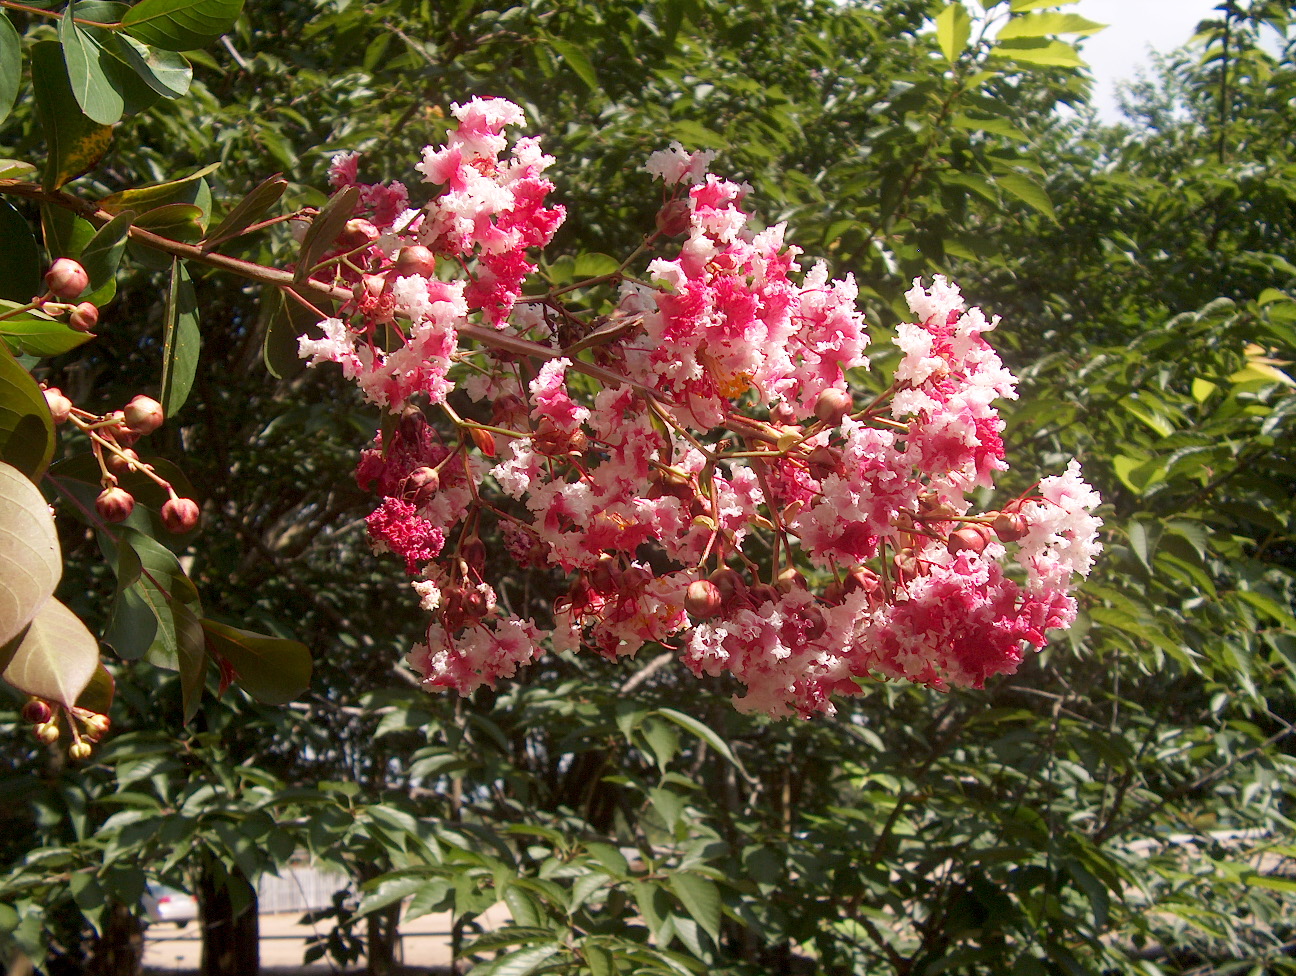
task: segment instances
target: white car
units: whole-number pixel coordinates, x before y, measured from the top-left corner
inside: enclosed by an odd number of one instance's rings
[[[194,897],[180,890],[163,885],[149,884],[144,897],[144,905],[150,919],[156,922],[172,922],[183,923],[198,918],[198,906]]]

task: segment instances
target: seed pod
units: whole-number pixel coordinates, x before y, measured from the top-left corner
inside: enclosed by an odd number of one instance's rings
[[[835,428],[849,412],[853,404],[849,393],[836,388],[829,388],[822,391],[817,398],[814,410],[816,417],[824,424]]]
[[[803,575],[796,568],[789,567],[780,573],[776,582],[776,588],[782,593],[788,593],[796,589],[806,589],[806,581]]]
[[[45,399],[50,410],[54,425],[60,425],[66,422],[73,408],[72,402],[57,388],[52,387],[43,391]]]
[[[817,606],[809,605],[802,612],[806,621],[805,627],[803,631],[803,637],[807,642],[815,640],[823,635],[827,628],[826,620],[821,610]]]
[[[150,434],[160,427],[165,422],[165,414],[160,403],[150,397],[138,395],[127,404],[123,411],[123,417],[126,427],[135,433],[144,436]]]
[[[99,319],[99,309],[91,302],[82,302],[74,308],[69,318],[69,325],[72,329],[84,333],[90,333],[97,324]]]
[[[129,517],[133,510],[135,503],[134,497],[124,489],[115,486],[104,489],[96,499],[95,506],[98,513],[105,521],[112,523],[120,522]]]
[[[698,580],[691,583],[687,589],[685,599],[685,608],[691,616],[697,619],[708,619],[717,615],[721,612],[723,601],[720,590],[715,584],[707,580]]]
[[[724,603],[728,604],[746,594],[747,584],[740,574],[733,570],[726,567],[721,567],[712,573],[709,579],[718,589]]]
[[[821,446],[814,449],[807,458],[810,474],[818,480],[824,480],[830,475],[835,473],[840,474],[842,470],[842,456],[840,450],[825,446]]]
[[[164,504],[161,510],[161,517],[164,525],[169,532],[176,534],[181,534],[191,531],[198,526],[200,515],[199,507],[193,499],[178,497],[172,497]]]
[[[347,221],[337,240],[338,246],[348,251],[363,247],[378,239],[379,232],[376,226],[369,220],[362,218],[353,218]]]
[[[780,601],[780,593],[775,586],[765,583],[756,583],[749,588],[748,596],[754,605],[758,607],[768,602],[776,604]]]
[[[870,569],[861,566],[854,568],[848,572],[842,583],[842,589],[843,595],[862,590],[867,593],[874,593],[880,585],[880,577]]]
[[[59,258],[51,266],[44,276],[48,289],[59,299],[69,301],[81,295],[89,285],[88,275],[81,263],[69,258]]]

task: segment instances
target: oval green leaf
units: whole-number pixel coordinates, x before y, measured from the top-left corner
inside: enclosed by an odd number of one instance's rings
[[[206,636],[208,651],[228,662],[235,672],[238,683],[254,698],[266,704],[284,704],[296,698],[309,687],[312,663],[308,649],[300,642],[257,634],[205,619],[201,623]]]
[[[132,36],[146,43],[171,51],[183,51],[205,47],[227,32],[237,19],[243,7],[243,0],[144,0],[130,9],[123,19],[124,29]]]
[[[52,594],[61,576],[61,555],[53,519],[43,495],[26,476],[11,465],[0,462],[0,645],[8,643],[28,625]]]
[[[52,456],[55,443],[53,421],[41,390],[29,373],[18,362],[5,345],[0,344],[0,460],[12,465],[34,480],[43,474]]]
[[[94,677],[100,665],[98,642],[76,615],[57,599],[50,599],[40,609],[1,677],[17,690],[69,707],[73,706]]]

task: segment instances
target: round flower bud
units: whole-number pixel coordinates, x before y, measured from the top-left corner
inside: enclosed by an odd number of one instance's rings
[[[865,567],[856,567],[847,573],[842,583],[842,590],[843,596],[861,590],[867,593],[874,593],[880,587],[880,578],[877,573]]]
[[[118,477],[122,477],[137,469],[141,457],[132,448],[123,448],[120,455],[115,453],[106,453],[105,460],[106,466],[110,472]]]
[[[83,741],[79,741],[74,743],[69,747],[68,754],[71,759],[75,761],[83,761],[89,758],[92,753],[92,746],[88,743]]]
[[[699,619],[708,619],[717,615],[721,612],[723,600],[719,588],[713,583],[707,580],[697,580],[690,584],[686,591],[685,602],[685,608],[692,617]]]
[[[663,206],[656,215],[656,225],[659,232],[666,236],[671,237],[682,235],[688,231],[690,222],[691,210],[688,200],[682,199],[676,199],[670,201]]]
[[[92,713],[82,719],[86,735],[96,741],[103,738],[111,728],[111,722],[108,716],[96,713]]]
[[[57,388],[52,387],[43,391],[45,399],[50,410],[54,425],[60,425],[66,422],[73,408],[72,402]]]
[[[21,714],[23,721],[33,725],[42,725],[50,721],[53,713],[48,703],[38,698],[33,698],[24,705]]]
[[[379,275],[365,274],[353,287],[352,295],[356,302],[361,302],[367,299],[371,300],[379,298],[382,294],[386,286],[386,279]]]
[[[745,595],[747,584],[739,573],[727,567],[722,567],[712,573],[709,579],[718,589],[723,602],[728,603],[733,599]]]
[[[603,555],[589,573],[589,582],[594,591],[600,593],[608,593],[615,589],[621,577],[621,572],[614,558],[608,555]]]
[[[394,269],[398,276],[420,275],[426,277],[433,274],[435,267],[435,258],[430,249],[421,245],[411,245],[401,249],[397,256]]]
[[[59,258],[51,266],[44,276],[48,288],[57,298],[67,301],[75,298],[82,294],[89,285],[88,275],[81,263],[69,258]]]
[[[1025,537],[1029,530],[1024,517],[1020,513],[1000,512],[995,518],[992,524],[993,529],[998,538],[1005,542],[1016,542]]]
[[[72,329],[84,333],[89,333],[97,325],[99,318],[99,309],[91,302],[82,302],[73,309],[69,319],[69,325]]]
[[[58,741],[60,734],[59,727],[53,721],[38,725],[33,730],[34,734],[40,742],[46,745],[50,745]]]
[[[796,410],[790,402],[786,401],[780,401],[770,408],[770,418],[772,422],[781,425],[790,425],[795,424],[797,417]]]
[[[413,504],[418,505],[426,504],[438,490],[440,486],[440,477],[437,469],[427,466],[423,466],[413,470],[406,480],[406,493],[413,495]]]
[[[849,393],[836,388],[829,388],[822,391],[818,397],[814,408],[815,416],[826,425],[835,427],[840,424],[842,420],[850,411],[853,404]]]
[[[111,419],[115,421],[115,425],[104,427],[100,432],[111,437],[123,448],[133,445],[141,435],[127,425],[124,411],[116,410],[107,415],[105,419]]]
[[[121,522],[130,516],[133,510],[135,502],[134,497],[127,491],[119,487],[110,487],[101,492],[94,503],[98,514],[106,521],[112,523]]]
[[[171,497],[163,506],[161,510],[161,518],[166,529],[173,534],[182,534],[193,530],[199,524],[200,514],[198,506],[194,500],[181,497]]]
[[[970,524],[952,532],[948,539],[947,545],[951,555],[963,551],[969,551],[975,553],[979,553],[983,551],[990,540],[990,534],[986,527],[980,525]]]
[[[150,434],[161,426],[165,420],[165,416],[162,406],[155,400],[147,396],[138,395],[127,404],[123,412],[125,425],[132,431],[142,436]]]
[[[366,246],[379,238],[379,232],[376,226],[369,220],[362,218],[353,218],[347,221],[337,240],[337,245],[347,250],[352,250]]]

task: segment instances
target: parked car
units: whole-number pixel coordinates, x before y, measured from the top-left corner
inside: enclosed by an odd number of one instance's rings
[[[163,885],[150,884],[146,890],[144,901],[145,908],[150,919],[156,922],[174,922],[183,924],[198,917],[197,903],[194,897],[183,891]]]

